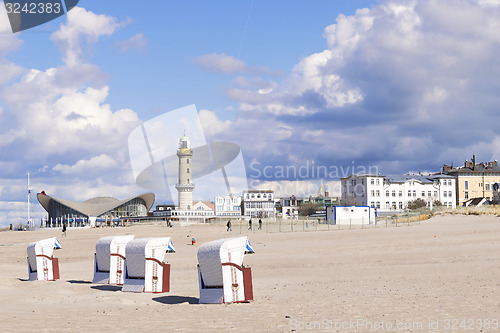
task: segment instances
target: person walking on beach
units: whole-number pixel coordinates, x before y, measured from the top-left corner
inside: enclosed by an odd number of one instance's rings
[[[230,231],[232,231],[231,225],[231,221],[229,220],[228,220],[227,225],[227,229],[228,233]]]
[[[258,222],[259,225],[258,230],[262,230],[262,221],[260,218]]]
[[[62,236],[66,236],[66,224],[67,223],[63,222],[62,231]]]
[[[249,222],[249,226],[248,230],[252,230],[252,221],[250,218]]]

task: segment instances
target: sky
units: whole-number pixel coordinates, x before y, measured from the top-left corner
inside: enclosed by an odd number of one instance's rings
[[[248,188],[272,188],[282,195],[314,195],[323,183],[331,194],[338,195],[338,179],[354,172],[378,172],[382,174],[417,172],[438,172],[444,163],[460,165],[475,154],[477,161],[488,161],[500,158],[500,136],[497,129],[500,122],[500,0],[402,0],[274,1],[254,0],[228,1],[150,1],[142,7],[129,0],[83,0],[67,14],[30,30],[12,33],[4,6],[0,5],[0,226],[25,222],[27,218],[27,173],[30,177],[32,216],[39,219],[45,215],[34,194],[43,190],[55,197],[81,202],[97,196],[112,196],[120,200],[152,190],[138,185],[134,151],[130,146],[130,134],[147,127],[156,135],[165,133],[152,125],[173,118],[171,112],[195,104],[197,115],[192,120],[202,127],[202,136],[195,138],[200,145],[215,142],[233,143],[240,147],[238,173],[228,178],[239,185],[245,173]],[[208,183],[193,193],[195,199],[211,200],[222,192]],[[175,137],[188,127],[177,118],[165,138]],[[166,203],[176,198],[159,191],[156,197],[158,203]]]

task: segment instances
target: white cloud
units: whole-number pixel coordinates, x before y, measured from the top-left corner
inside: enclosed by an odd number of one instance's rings
[[[109,104],[104,104],[109,89],[106,85],[100,88],[88,87],[83,91],[75,88],[61,86],[60,75],[65,70],[57,69],[50,69],[44,72],[32,70],[24,76],[21,81],[6,89],[2,96],[6,104],[17,119],[17,128],[21,128],[25,131],[16,131],[11,140],[22,138],[29,141],[33,141],[32,149],[41,152],[48,153],[56,151],[60,154],[70,151],[82,149],[89,151],[117,149],[123,142],[129,131],[138,124],[138,117],[132,110],[124,109],[113,112]],[[107,142],[106,148],[102,146],[101,141]],[[12,127],[13,123],[4,125]]]
[[[215,72],[219,72],[225,74],[230,74],[241,73],[246,71],[246,66],[244,62],[231,56],[226,55],[223,53],[221,54],[213,53],[200,56],[193,59],[193,62],[201,68],[207,71]]]
[[[207,110],[200,110],[198,114],[200,121],[203,126],[204,135],[208,136],[215,135],[219,133],[225,132],[230,129],[231,123],[229,120],[223,121],[219,120],[216,115],[215,112]]]
[[[117,166],[117,161],[111,157],[105,154],[100,154],[99,156],[95,156],[88,160],[80,160],[75,164],[71,166],[63,164],[58,164],[52,169],[66,175],[79,175],[85,173],[91,173],[102,172],[102,170],[106,170],[114,168]]]
[[[240,74],[244,73],[262,75],[280,76],[284,73],[280,71],[272,71],[267,67],[255,67],[247,66],[244,61],[241,60],[223,53],[213,53],[199,56],[192,59],[193,63],[205,71],[219,73],[228,75],[233,74]]]
[[[76,7],[67,13],[67,24],[61,24],[60,29],[52,34],[51,38],[58,46],[62,52],[65,63],[71,67],[76,65],[82,62],[82,55],[81,38],[85,37],[88,42],[95,42],[101,36],[110,36],[120,25],[114,17],[103,15],[97,15],[80,7]]]
[[[137,34],[133,36],[126,40],[119,43],[120,49],[121,52],[125,52],[129,50],[144,50],[148,44],[148,40],[146,39],[142,33],[137,33]]]
[[[0,23],[0,55],[2,55],[17,49],[21,46],[23,42],[19,39],[16,36],[12,31],[9,21],[7,18],[7,14],[3,3],[0,7]]]

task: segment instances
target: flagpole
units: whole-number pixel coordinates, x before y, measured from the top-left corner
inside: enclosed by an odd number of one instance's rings
[[[31,191],[30,187],[29,176],[30,176],[29,171],[27,175],[28,180],[27,189],[28,189],[27,200],[28,208],[27,206],[28,223],[28,229],[31,229],[30,216],[30,191]]]

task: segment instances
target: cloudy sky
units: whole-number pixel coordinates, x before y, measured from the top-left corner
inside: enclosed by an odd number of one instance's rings
[[[3,4],[0,8],[0,225],[25,222],[28,171],[34,194],[43,190],[56,197],[82,201],[98,196],[111,196],[121,199],[149,191],[138,186],[131,165],[127,137],[139,126],[172,110],[195,103],[206,140],[236,143],[240,145],[249,185],[274,187],[290,194],[315,193],[320,184],[330,184],[330,193],[336,193],[335,180],[352,172],[377,170],[384,174],[414,171],[438,171],[443,163],[459,165],[474,154],[480,162],[500,158],[500,32],[500,2],[492,0],[406,0],[272,1],[256,0],[234,1],[150,1],[147,6],[138,6],[136,1],[87,0],[59,19],[13,35]],[[32,194],[32,210],[37,218],[45,215]],[[211,199],[219,193],[198,192],[199,199]],[[168,200],[157,195],[158,202]]]

